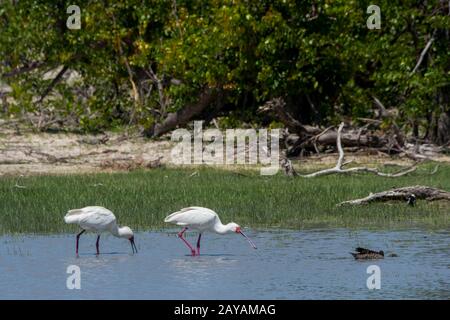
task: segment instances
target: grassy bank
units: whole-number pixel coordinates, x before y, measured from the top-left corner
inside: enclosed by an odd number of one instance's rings
[[[362,207],[335,207],[336,203],[394,187],[422,184],[450,190],[450,165],[442,165],[437,173],[430,176],[430,166],[420,167],[416,173],[394,179],[362,174],[350,176],[329,176],[312,179],[291,179],[281,175],[261,177],[256,171],[244,171],[244,175],[229,171],[210,169],[159,169],[126,173],[56,176],[35,176],[23,178],[18,182],[26,188],[16,188],[17,177],[5,177],[0,180],[0,233],[33,233],[72,232],[77,229],[73,226],[65,225],[62,218],[68,209],[92,205],[100,205],[111,209],[119,219],[119,223],[140,230],[164,227],[163,219],[167,214],[187,206],[205,206],[216,210],[225,222],[232,220],[244,226],[293,228],[328,227],[374,228],[423,226],[441,228],[449,228],[450,205],[446,203],[428,203],[420,200],[415,208],[402,203],[374,204]],[[196,170],[198,174],[190,176]]]

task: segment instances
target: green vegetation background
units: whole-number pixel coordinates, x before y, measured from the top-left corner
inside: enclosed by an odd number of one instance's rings
[[[107,207],[115,213],[121,225],[131,225],[135,229],[142,230],[172,227],[163,223],[165,216],[186,206],[205,206],[217,211],[224,222],[234,221],[246,227],[269,228],[276,227],[294,229],[314,227],[385,228],[399,228],[424,227],[445,229],[450,226],[449,216],[450,212],[448,203],[419,201],[414,208],[402,202],[372,204],[368,206],[336,207],[338,202],[366,196],[371,192],[383,191],[394,187],[421,184],[450,190],[450,165],[441,165],[436,174],[430,174],[434,167],[425,164],[412,174],[393,179],[364,174],[348,176],[338,175],[326,176],[313,179],[290,179],[280,173],[274,176],[260,176],[258,171],[231,171],[208,168],[184,169],[158,169],[125,173],[58,176],[34,176],[23,178],[17,183],[17,177],[4,178],[0,180],[0,233],[35,233],[72,232],[76,230],[76,226],[64,224],[63,217],[68,210],[95,204]],[[16,183],[27,188],[15,188]],[[197,175],[191,176],[197,170]]]
[[[168,112],[179,110],[191,102],[195,104],[205,87],[220,92],[206,113],[213,114],[220,105],[221,126],[231,127],[246,122],[277,126],[255,112],[256,108],[273,97],[284,96],[288,105],[304,123],[324,124],[337,122],[344,116],[355,118],[372,115],[372,95],[377,97],[389,108],[397,108],[399,116],[398,122],[405,131],[422,129],[429,137],[434,138],[439,114],[450,111],[448,103],[450,59],[448,51],[450,20],[447,1],[396,1],[380,0],[376,3],[381,9],[381,30],[368,30],[366,21],[370,15],[366,11],[371,2],[364,0],[305,1],[187,0],[149,0],[81,1],[81,30],[68,30],[66,8],[74,1],[53,1],[23,0],[0,2],[0,78],[12,88],[11,95],[18,103],[3,111],[3,116],[18,117],[27,112],[43,112],[65,119],[74,119],[79,130],[96,131],[134,123],[146,129],[163,120]],[[60,81],[52,90],[53,98],[38,103],[32,98],[42,96],[51,85],[52,79],[43,80],[42,73],[60,66],[77,71],[83,79],[74,86]],[[417,73],[411,73],[431,35],[435,40]],[[161,81],[166,101],[161,101],[156,85],[149,76],[150,67]],[[139,97],[130,94],[134,86]]]

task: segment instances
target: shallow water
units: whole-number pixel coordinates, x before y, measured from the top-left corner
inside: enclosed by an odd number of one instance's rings
[[[95,235],[82,235],[80,243],[80,257],[76,259],[74,251],[75,235],[35,236],[0,236],[0,299],[403,299],[407,298],[438,299],[450,299],[450,231],[407,230],[403,231],[353,231],[342,229],[325,229],[320,230],[286,231],[249,231],[248,234],[259,247],[254,251],[242,237],[232,234],[224,236],[205,234],[202,240],[202,255],[198,257],[187,256],[188,250],[176,236],[176,231],[138,233],[135,238],[140,253],[132,255],[128,241],[110,236],[102,236],[100,247],[102,255],[95,257]],[[387,257],[382,260],[358,262],[349,253],[355,246],[363,246],[375,249],[383,249],[386,254],[395,252],[399,257]],[[78,265],[81,271],[81,289],[68,290],[66,286],[68,265]],[[366,285],[369,265],[378,265],[381,271],[381,290],[369,290]],[[195,243],[196,237],[188,234],[188,241]]]

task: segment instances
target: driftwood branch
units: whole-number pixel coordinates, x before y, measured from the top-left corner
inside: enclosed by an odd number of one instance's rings
[[[403,171],[395,173],[384,173],[375,168],[361,167],[356,167],[345,169],[342,167],[350,162],[344,162],[344,151],[342,147],[341,138],[341,133],[345,123],[341,123],[338,129],[336,143],[339,155],[337,162],[335,167],[328,169],[322,170],[304,175],[296,174],[304,178],[311,178],[319,176],[327,175],[332,174],[343,174],[358,172],[366,172],[375,174],[379,176],[388,177],[394,178],[402,176],[412,172],[416,170],[415,166],[410,167]]]
[[[429,201],[441,200],[445,200],[450,201],[450,192],[432,187],[416,185],[417,186],[413,186],[397,188],[381,192],[370,194],[367,197],[358,199],[341,202],[336,206],[349,205],[362,205],[374,202],[399,201],[406,201],[409,196],[414,195],[417,199],[421,199]]]

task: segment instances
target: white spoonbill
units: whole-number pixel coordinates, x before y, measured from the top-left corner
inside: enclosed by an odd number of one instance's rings
[[[192,256],[200,255],[200,241],[203,232],[208,231],[220,234],[224,234],[233,232],[238,233],[245,237],[253,248],[256,249],[256,245],[244,234],[240,226],[233,222],[223,225],[217,213],[210,209],[202,207],[187,207],[171,214],[164,219],[164,222],[172,223],[184,227],[178,234],[179,238],[186,244],[191,251]],[[197,242],[197,252],[183,236],[184,232],[189,228],[198,231],[199,234]]]
[[[133,253],[138,252],[134,240],[134,235],[131,229],[126,226],[120,228],[117,224],[115,215],[109,210],[103,207],[97,206],[90,206],[79,209],[69,210],[65,216],[64,221],[69,224],[78,224],[82,230],[76,237],[76,253],[78,257],[79,237],[86,231],[91,231],[97,233],[98,237],[97,238],[96,244],[97,256],[99,253],[99,246],[100,234],[104,232],[109,232],[117,237],[128,239],[130,241]]]

